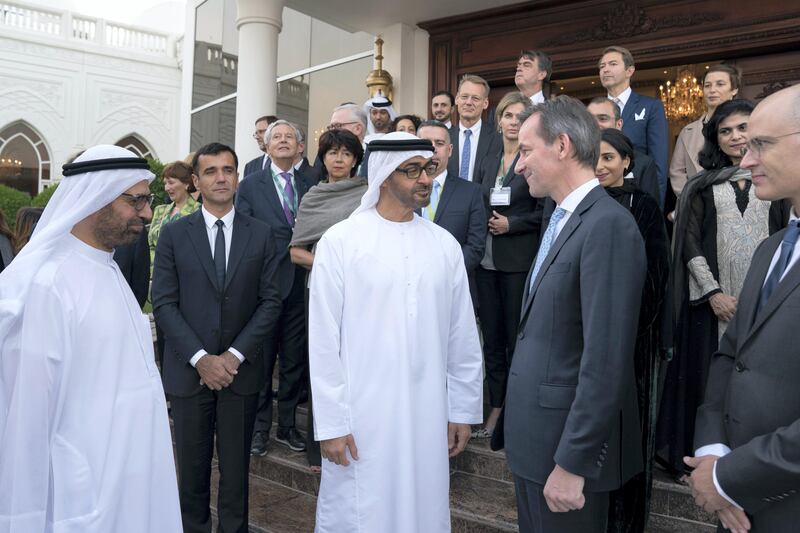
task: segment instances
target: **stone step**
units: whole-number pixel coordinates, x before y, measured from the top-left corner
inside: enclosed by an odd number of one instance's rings
[[[479,476],[462,472],[452,472],[450,482],[450,498],[452,531],[459,533],[486,533],[517,532],[517,515],[514,488],[512,483]]]
[[[291,489],[274,482],[251,475],[249,481],[249,531],[253,533],[307,533],[314,531],[316,498],[307,494]],[[211,495],[211,508],[215,530],[216,526],[218,471],[215,467],[212,472]]]

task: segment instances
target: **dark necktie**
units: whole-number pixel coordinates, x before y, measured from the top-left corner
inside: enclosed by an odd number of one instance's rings
[[[770,297],[778,285],[790,261],[797,241],[800,234],[800,221],[794,220],[789,223],[784,234],[778,259],[762,288],[758,307],[758,311],[764,309]]]
[[[295,203],[295,192],[291,181],[292,175],[288,172],[283,172],[279,174],[284,178],[285,182],[284,190],[287,202],[283,202],[283,208],[287,221],[290,226],[294,227],[295,215],[293,207]]]
[[[226,268],[225,246],[224,223],[220,218],[215,223],[217,227],[217,231],[214,250],[214,262],[218,285],[219,290],[224,289]]]

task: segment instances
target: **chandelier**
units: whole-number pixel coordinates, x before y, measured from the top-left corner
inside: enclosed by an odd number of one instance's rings
[[[695,120],[704,112],[703,91],[697,79],[689,69],[682,69],[674,83],[667,81],[665,85],[659,85],[660,98],[664,106],[666,115],[669,120],[681,122]]]

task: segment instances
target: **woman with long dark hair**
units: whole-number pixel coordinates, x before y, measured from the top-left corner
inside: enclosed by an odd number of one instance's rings
[[[675,328],[674,357],[668,368],[659,422],[659,445],[666,445],[665,462],[673,475],[680,478],[684,470],[682,457],[694,455],[693,444],[695,413],[702,401],[711,355],[718,349],[718,343],[737,307],[737,300],[754,250],[770,233],[770,203],[756,198],[750,172],[738,166],[746,149],[748,119],[755,105],[750,100],[732,100],[719,105],[703,130],[705,142],[698,159],[705,171],[688,181],[680,197],[676,213],[673,267],[673,292]]]
[[[670,260],[670,252],[666,230],[660,208],[656,200],[636,186],[630,173],[635,163],[633,148],[629,140],[620,130],[606,128],[602,133],[599,159],[596,169],[596,176],[609,195],[632,213],[645,244],[647,263],[647,271],[638,320],[634,365],[640,416],[642,452],[644,460],[644,471],[631,479],[621,488],[610,494],[608,532],[642,532],[646,524],[649,509],[652,481],[652,468],[655,451],[655,438],[658,397],[659,369],[661,365],[661,331],[663,304],[667,292]]]

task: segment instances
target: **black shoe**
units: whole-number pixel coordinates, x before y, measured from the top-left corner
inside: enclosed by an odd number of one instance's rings
[[[262,456],[266,455],[269,441],[269,431],[256,431],[253,436],[250,453],[255,456]]]
[[[286,446],[291,450],[300,452],[306,450],[305,438],[293,427],[289,428],[278,428],[275,441]]]

